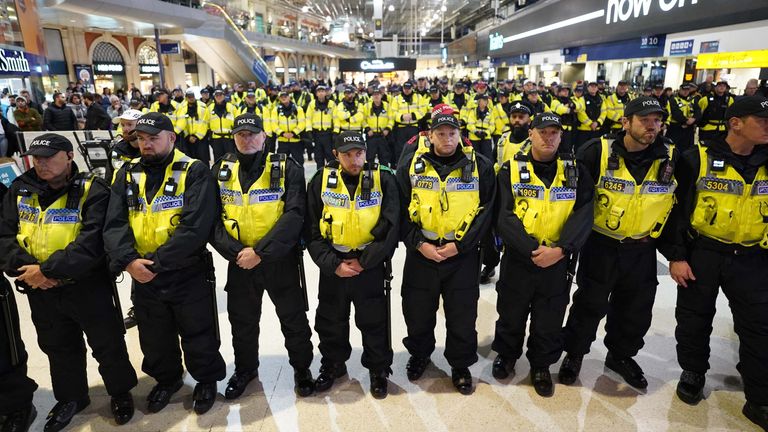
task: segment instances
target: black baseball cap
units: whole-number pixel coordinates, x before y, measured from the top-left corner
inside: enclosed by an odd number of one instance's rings
[[[73,151],[73,145],[69,139],[61,135],[53,133],[46,133],[35,138],[29,145],[28,150],[21,156],[29,156],[50,157],[61,151],[69,152]]]
[[[577,92],[583,92],[584,90],[584,86],[582,85],[578,85],[574,87],[574,91]]]
[[[541,129],[554,126],[562,130],[562,124],[561,119],[559,115],[552,113],[548,112],[546,113],[542,113],[535,116],[531,124],[532,128]]]
[[[137,121],[135,129],[138,132],[144,132],[152,135],[156,135],[163,131],[167,131],[174,132],[174,127],[169,117],[159,112],[150,112],[141,116]]]
[[[321,91],[319,90],[327,91],[327,87],[324,85],[318,85],[315,89],[315,91]]]
[[[526,105],[519,102],[509,108],[509,115],[510,115],[514,112],[519,112],[531,115],[532,113],[529,107]]]
[[[351,86],[346,86],[344,90],[344,93],[352,93],[356,92],[356,91],[355,87]]]
[[[214,90],[213,94],[216,95],[224,95],[224,91],[221,89],[217,89],[215,90]]]
[[[627,103],[624,109],[624,117],[628,117],[632,115],[638,115],[642,116],[656,113],[663,114],[665,111],[658,100],[654,97],[640,96]]]
[[[192,90],[187,90],[185,93],[186,96],[195,96],[195,92]]]
[[[475,96],[475,100],[486,99],[490,98],[489,97],[488,94],[484,93],[480,94],[478,94]]]
[[[657,83],[653,85],[653,89],[655,90],[656,89],[663,89],[664,87],[662,83]]]
[[[334,142],[334,146],[337,151],[343,153],[355,149],[361,149],[366,150],[366,145],[363,136],[360,132],[350,131],[345,131],[335,137]]]
[[[441,113],[432,117],[432,121],[430,129],[433,130],[441,126],[446,125],[457,129],[461,128],[459,122],[454,115],[445,113]]]
[[[726,120],[735,117],[757,116],[756,117],[768,118],[768,98],[760,96],[745,96],[736,99],[727,109],[725,116]]]
[[[429,92],[432,93],[438,93],[440,91],[438,87],[436,86],[433,86],[429,87]]]
[[[249,131],[255,133],[259,133],[263,131],[263,122],[260,116],[250,113],[245,113],[238,116],[234,119],[234,126],[232,130],[233,135],[241,131]]]
[[[628,81],[624,80],[620,80],[617,85],[619,86],[628,85],[629,85]]]
[[[407,81],[401,86],[404,88],[411,88],[413,87],[413,83],[411,81]]]
[[[209,90],[207,89],[209,88],[204,88],[200,90],[200,94],[202,95],[203,94],[210,94]]]

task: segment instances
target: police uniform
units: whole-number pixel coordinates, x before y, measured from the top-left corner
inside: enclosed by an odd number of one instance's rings
[[[113,184],[116,172],[126,163],[131,161],[131,160],[140,156],[140,152],[138,147],[134,147],[130,142],[120,137],[114,141],[110,149],[110,164],[105,178]]]
[[[551,396],[552,390],[549,366],[557,361],[562,353],[562,324],[569,301],[570,285],[567,274],[571,255],[577,252],[588,237],[592,223],[592,207],[593,187],[585,170],[577,165],[568,149],[555,155],[552,161],[537,161],[529,148],[518,152],[513,159],[503,163],[498,175],[498,198],[496,230],[505,247],[500,276],[496,289],[498,293],[497,310],[499,314],[492,347],[499,355],[494,362],[493,373],[496,378],[503,379],[507,377],[515,362],[522,355],[527,321],[531,316],[527,355],[532,368],[532,378],[535,389],[541,396]],[[543,269],[532,262],[532,254],[540,246],[561,247],[564,259]],[[561,127],[559,116],[551,114],[537,116],[533,123],[533,128]]]
[[[724,138],[727,133],[725,114],[729,106],[733,104],[734,98],[727,90],[722,96],[718,96],[714,90],[711,93],[703,96],[698,100],[698,106],[702,117],[698,120],[699,130],[699,140],[702,141],[712,139],[716,137]],[[719,82],[718,85],[723,85],[728,86],[726,82]]]
[[[326,97],[325,101],[320,102],[316,97],[309,103],[306,115],[306,130],[311,134],[311,138],[314,144],[314,159],[317,164],[318,170],[324,166],[326,161],[333,160],[333,142],[334,122],[333,120],[336,103]]]
[[[493,112],[493,107],[489,105],[482,111],[477,105],[468,110],[465,118],[468,137],[471,142],[474,149],[488,159],[493,161],[493,149],[492,136],[495,132],[495,116]],[[479,96],[482,98],[488,98],[485,96]]]
[[[575,293],[564,333],[567,356],[560,370],[560,382],[571,385],[578,375],[582,357],[589,352],[591,344],[595,339],[598,323],[607,313],[605,344],[608,349],[606,366],[621,374],[628,383],[638,388],[645,388],[647,384],[642,370],[632,359],[643,345],[643,339],[651,324],[652,310],[658,281],[656,275],[656,239],[660,236],[674,202],[675,181],[673,171],[678,155],[673,145],[659,134],[654,142],[642,151],[629,152],[624,145],[625,131],[612,138],[603,137],[589,142],[578,153],[578,163],[583,164],[595,182],[594,216],[593,231],[581,252],[577,277],[578,288]],[[653,98],[641,97],[630,102],[625,109],[625,116],[661,114],[663,109]]]
[[[393,121],[390,111],[390,104],[381,100],[381,105],[375,105],[372,99],[364,108],[364,130],[367,145],[366,156],[369,163],[373,163],[377,156],[380,165],[389,166],[392,162],[391,147],[389,141],[393,125]],[[377,88],[376,92],[380,91]]]
[[[401,238],[407,248],[406,260],[403,274],[402,297],[403,311],[408,334],[403,341],[411,356],[407,367],[409,379],[418,379],[423,372],[435,347],[434,329],[440,297],[443,297],[447,329],[445,356],[451,366],[454,385],[464,394],[471,392],[472,386],[468,367],[477,361],[477,334],[475,326],[479,288],[480,255],[478,245],[490,226],[495,190],[494,169],[491,161],[473,151],[471,147],[459,144],[454,154],[447,157],[438,157],[431,147],[419,147],[412,154],[404,155],[397,177],[403,196],[410,200],[401,204],[405,218],[401,223]],[[441,246],[453,241],[458,249],[458,255],[438,263],[424,257],[418,249],[425,242]],[[452,115],[443,114],[433,117],[433,129],[445,125],[458,128],[459,124]]]
[[[276,138],[278,153],[288,154],[297,162],[303,166],[304,160],[304,147],[301,141],[301,134],[305,131],[306,121],[304,110],[301,107],[296,105],[293,101],[289,101],[287,105],[279,102],[273,109],[271,115],[273,132]],[[289,138],[285,136],[286,132],[293,135]]]
[[[361,362],[370,372],[372,394],[379,399],[387,394],[386,378],[391,372],[393,353],[388,337],[388,299],[385,295],[385,278],[389,269],[384,267],[393,254],[399,240],[398,230],[400,213],[398,185],[391,171],[374,163],[366,163],[357,177],[347,174],[337,161],[332,161],[314,175],[308,186],[307,216],[305,220],[305,236],[310,254],[320,269],[318,303],[315,325],[320,341],[319,348],[322,356],[320,373],[316,382],[317,391],[327,390],[337,378],[347,373],[345,364],[352,351],[349,339],[350,304],[354,304],[356,325],[362,334],[363,348]],[[365,144],[360,133],[346,132],[336,138],[335,148],[340,152],[363,148]],[[357,276],[341,277],[335,273],[342,260],[357,259],[363,269]]]
[[[119,170],[113,185],[104,232],[105,248],[110,258],[112,271],[124,271],[132,261],[141,258],[154,261],[148,269],[157,276],[146,284],[134,280],[135,294],[134,303],[139,332],[139,341],[144,357],[141,369],[158,382],[148,397],[150,413],[163,409],[170,398],[182,385],[182,349],[187,370],[198,383],[194,391],[195,409],[199,414],[209,409],[215,397],[215,383],[225,377],[225,364],[220,354],[214,298],[210,283],[211,262],[207,262],[206,243],[217,215],[214,180],[206,166],[174,149],[159,161],[151,162],[135,159]],[[150,112],[137,121],[137,131],[153,134],[172,130],[172,125]]]
[[[10,283],[4,276],[0,275],[0,420],[0,428],[11,430],[26,431],[36,415],[36,411],[32,403],[34,390],[38,387],[34,380],[28,377],[27,366],[28,356],[20,335],[19,317],[13,290]],[[3,202],[7,189],[4,184],[0,182],[0,202]]]
[[[496,147],[494,151],[494,159],[498,165],[510,160],[521,150],[521,146],[528,140],[529,123],[522,127],[517,129],[512,129],[508,126],[506,131],[500,137],[496,143]],[[517,102],[508,108],[507,123],[509,125],[509,117],[512,113],[517,112],[528,114],[530,119],[531,113],[530,108],[522,103]]]
[[[560,116],[563,129],[560,146],[564,149],[568,149],[573,152],[573,128],[575,123],[575,112],[574,114],[575,105],[571,97],[565,96],[566,97],[557,96],[552,99],[550,107],[552,111],[559,116]]]
[[[613,93],[605,98],[606,116],[603,131],[607,133],[619,133],[623,128],[621,120],[624,114],[624,108],[631,98],[628,92],[623,95],[619,95],[618,93]]]
[[[413,137],[419,133],[419,129],[418,122],[424,115],[426,107],[422,97],[414,91],[409,95],[402,93],[394,97],[390,105],[393,121],[393,148],[392,161],[395,165],[400,158],[404,145]],[[405,88],[412,88],[412,82],[407,82],[402,86]],[[409,121],[403,120],[405,114],[410,114],[411,117]]]
[[[669,124],[666,135],[678,148],[681,152],[693,147],[696,128],[695,124],[687,125],[688,118],[696,118],[700,116],[698,103],[694,105],[693,98],[689,95],[685,97],[677,93],[669,102],[670,115],[669,118]],[[685,84],[680,87],[691,88],[692,84]]]
[[[180,103],[176,112],[175,133],[181,137],[180,144],[181,142],[180,150],[192,158],[200,160],[208,166],[210,158],[209,147],[206,137],[208,132],[208,125],[205,120],[206,110],[206,106],[202,102],[196,101],[190,103],[188,99]],[[191,137],[195,137],[195,141],[191,143]]]
[[[74,414],[89,405],[84,333],[99,365],[99,372],[112,399],[113,414],[116,406],[121,407],[115,417],[119,424],[127,422],[133,416],[133,404],[130,391],[137,383],[137,377],[129,359],[123,335],[122,318],[113,301],[113,281],[103,252],[102,232],[109,198],[109,187],[103,180],[88,173],[80,173],[73,161],[71,179],[63,189],[54,190],[31,169],[15,180],[4,199],[0,227],[0,243],[4,252],[3,271],[17,278],[21,273],[18,269],[25,265],[39,265],[44,276],[59,282],[55,287],[48,289],[34,289],[24,281],[16,280],[17,285],[27,294],[40,348],[48,356],[54,395],[57,402],[49,415],[46,430],[60,430],[68,424]],[[61,151],[72,152],[72,145],[68,139],[56,134],[44,134],[32,141],[26,155],[49,157]]]
[[[234,104],[227,102],[223,102],[219,105],[215,101],[206,108],[203,122],[210,132],[210,145],[213,151],[214,160],[218,160],[223,154],[235,152],[234,143],[231,132],[234,120],[238,113],[238,108]],[[220,93],[220,90],[215,91]]]
[[[351,101],[346,99],[346,95],[354,93],[354,88],[346,88],[345,95],[335,106],[333,119],[334,131],[337,134],[346,131],[362,132],[364,120],[364,109],[365,105],[360,103],[355,95]]]
[[[675,332],[678,362],[683,370],[677,389],[677,396],[686,403],[695,404],[702,400],[706,373],[709,368],[710,344],[716,301],[720,288],[727,298],[733,317],[734,330],[739,339],[738,370],[741,376],[746,400],[743,413],[752,421],[768,431],[768,314],[766,308],[768,297],[768,253],[768,167],[768,149],[764,143],[749,143],[755,145],[750,155],[734,154],[727,139],[715,138],[685,152],[680,163],[677,212],[670,222],[670,244],[669,261],[688,261],[695,280],[687,280],[687,287],[679,286],[675,314],[677,325]],[[725,118],[752,116],[768,117],[768,100],[758,95],[737,100],[727,111]]]
[[[249,381],[256,376],[259,364],[258,349],[262,297],[266,291],[274,303],[284,336],[290,364],[294,367],[298,394],[306,396],[312,393],[312,378],[309,369],[313,356],[310,329],[305,310],[303,289],[300,282],[299,263],[301,256],[298,244],[305,210],[305,184],[303,171],[298,163],[284,154],[275,154],[263,150],[253,154],[227,154],[214,166],[213,171],[219,185],[220,218],[215,225],[212,244],[221,255],[229,261],[225,290],[227,294],[227,308],[232,329],[235,364],[235,373],[230,380],[225,395],[230,400],[240,395]],[[233,133],[243,130],[259,133],[264,129],[260,118],[246,114],[236,118]],[[252,269],[244,269],[237,265],[238,254],[246,248],[252,248],[261,259],[260,263]]]
[[[576,150],[588,141],[601,135],[601,127],[606,118],[607,113],[605,104],[599,93],[592,97],[586,90],[581,97],[576,97],[573,99],[575,107],[574,111],[576,115],[576,130],[573,141],[574,149]],[[597,128],[593,131],[591,128],[591,123],[597,123]]]

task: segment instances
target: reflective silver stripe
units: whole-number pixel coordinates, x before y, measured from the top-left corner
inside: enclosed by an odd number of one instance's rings
[[[425,238],[426,238],[430,240],[435,241],[440,239],[439,235],[435,232],[424,229],[421,229],[421,231]],[[454,240],[456,239],[454,230],[444,235],[443,239],[448,240]]]
[[[336,250],[342,253],[346,253],[350,252],[354,250],[358,250],[360,251],[364,250],[367,246],[371,244],[373,242],[370,242],[365,244],[361,245],[354,249],[347,246],[342,245],[338,244],[332,244],[332,247]]]

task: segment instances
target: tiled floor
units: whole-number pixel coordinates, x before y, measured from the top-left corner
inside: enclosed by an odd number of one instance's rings
[[[619,382],[615,374],[606,372],[603,365],[605,349],[601,343],[596,343],[591,354],[586,358],[580,380],[575,387],[557,386],[555,397],[548,399],[538,398],[529,382],[529,367],[526,358],[518,360],[517,375],[503,383],[491,377],[490,366],[495,355],[490,348],[496,316],[494,285],[482,285],[478,323],[480,361],[471,368],[477,386],[474,394],[467,397],[455,392],[450,382],[450,370],[439,347],[433,358],[434,363],[420,382],[410,383],[403,370],[408,357],[401,343],[405,328],[399,306],[399,274],[395,275],[393,295],[393,335],[395,354],[389,397],[382,401],[374,400],[369,393],[367,372],[360,364],[360,334],[353,327],[352,340],[354,351],[348,363],[349,377],[342,379],[329,393],[297,400],[293,392],[292,370],[288,364],[274,308],[266,300],[262,320],[260,378],[252,383],[238,402],[228,402],[221,396],[212,410],[202,417],[191,412],[191,394],[194,382],[186,376],[186,386],[174,396],[170,405],[159,414],[146,414],[144,399],[154,383],[142,373],[134,393],[138,409],[132,422],[118,429],[111,418],[107,397],[93,358],[88,361],[92,404],[74,419],[68,430],[177,431],[295,431],[535,431],[685,431],[690,430],[757,431],[740,413],[744,398],[736,369],[737,345],[726,300],[721,295],[712,340],[712,369],[709,373],[705,400],[696,407],[687,406],[675,398],[674,389],[680,372],[676,363],[673,338],[675,289],[662,263],[653,324],[638,360],[647,373],[649,387],[646,393],[640,393]],[[32,430],[42,430],[45,415],[54,403],[46,359],[36,346],[34,329],[30,321],[27,301],[20,296],[19,305],[23,323],[23,334],[30,352],[30,374],[41,385],[35,396],[35,404],[40,412]],[[222,352],[228,363],[228,377],[234,368],[229,325],[225,311],[226,294],[221,290],[218,297],[222,338]],[[133,364],[139,370],[142,357],[135,328],[126,337]],[[317,271],[307,256],[307,272],[312,309],[316,306]],[[219,286],[223,287],[226,263],[217,255]],[[441,315],[437,325],[438,345],[442,345],[445,334],[444,321]],[[404,254],[401,247],[395,257],[394,268],[402,268]],[[122,283],[123,300],[128,298],[128,284]],[[320,359],[316,356],[312,370],[317,373]],[[222,393],[225,386],[223,382],[218,385]],[[315,320],[311,310],[310,323]]]

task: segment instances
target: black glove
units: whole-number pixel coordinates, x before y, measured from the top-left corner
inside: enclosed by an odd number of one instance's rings
[[[486,133],[482,131],[478,131],[474,133],[478,138],[483,139],[485,139],[486,135]]]

